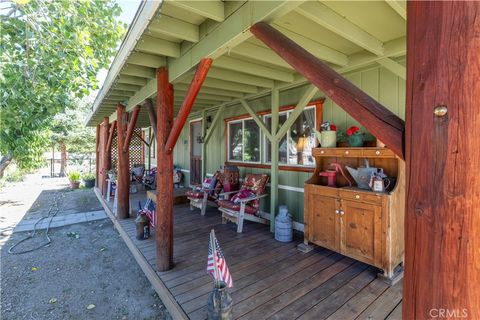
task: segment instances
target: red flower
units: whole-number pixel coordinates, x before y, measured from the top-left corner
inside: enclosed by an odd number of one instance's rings
[[[330,123],[330,130],[333,131],[337,131],[337,128],[335,124],[334,126],[333,122],[331,125]]]
[[[351,126],[346,132],[347,135],[350,136],[360,131],[360,129],[359,128],[355,126]]]

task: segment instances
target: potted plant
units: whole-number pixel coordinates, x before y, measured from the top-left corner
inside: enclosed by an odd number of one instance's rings
[[[82,178],[84,182],[85,187],[88,188],[93,188],[95,185],[95,175],[91,173],[87,173],[83,174]]]
[[[337,143],[337,129],[335,125],[335,124],[328,122],[323,122],[321,126],[321,131],[319,137],[319,139],[321,147],[328,148],[332,148],[336,147]]]
[[[70,183],[70,187],[73,189],[78,189],[80,185],[80,180],[81,176],[80,172],[76,171],[73,171],[69,172],[68,176]]]
[[[359,128],[355,126],[351,126],[346,132],[347,136],[348,136],[348,140],[350,147],[362,147],[364,143],[364,133],[361,132]]]

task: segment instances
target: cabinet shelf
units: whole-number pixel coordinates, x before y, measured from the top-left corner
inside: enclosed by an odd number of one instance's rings
[[[383,148],[315,148],[312,153],[316,160],[316,168],[310,179],[305,182],[304,189],[305,226],[304,237],[304,244],[308,246],[311,243],[327,248],[379,268],[383,270],[383,277],[391,281],[397,278],[396,268],[402,264],[404,252],[404,213],[405,195],[404,162],[395,156],[391,150]],[[326,170],[332,162],[357,167],[361,165],[364,158],[369,158],[372,167],[381,167],[388,176],[396,178],[396,184],[391,192],[381,193],[349,186],[347,182],[343,177],[337,176],[337,188],[325,186],[325,181],[319,176],[320,172]]]

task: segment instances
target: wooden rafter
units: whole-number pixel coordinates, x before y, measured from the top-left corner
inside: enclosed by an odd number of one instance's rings
[[[252,33],[286,61],[307,79],[321,90],[335,102],[339,105],[376,137],[382,141],[401,158],[404,159],[404,137],[405,125],[403,120],[368,95],[343,77],[330,67],[300,46],[272,27],[264,22],[261,22],[254,25],[250,29]]]
[[[168,137],[165,147],[165,152],[170,153],[172,152],[178,138],[185,123],[185,122],[189,115],[194,103],[198,93],[206,77],[211,65],[213,60],[208,58],[206,59],[202,59],[199,64],[196,72],[192,80],[191,84],[176,118],[171,131]]]

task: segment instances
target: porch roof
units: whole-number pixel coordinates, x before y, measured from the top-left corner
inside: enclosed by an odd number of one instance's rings
[[[209,57],[215,60],[193,107],[192,112],[237,103],[239,98],[252,98],[269,94],[273,86],[285,89],[303,84],[307,81],[289,65],[261,42],[253,37],[249,30],[250,26],[259,21],[267,22],[341,73],[347,72],[374,64],[379,64],[405,79],[405,68],[394,59],[406,54],[406,5],[404,1],[367,2],[295,1],[280,0],[276,1],[177,1],[143,1],[111,66],[104,84],[96,97],[87,124],[91,126],[98,125],[106,115],[112,120],[116,119],[115,106],[120,102],[126,105],[128,111],[148,98],[155,96],[157,85],[155,69],[166,65],[169,71],[170,82],[174,84],[174,112],[178,112],[193,75],[194,68],[202,58]],[[147,113],[143,107],[136,125],[142,127],[150,126]]]

